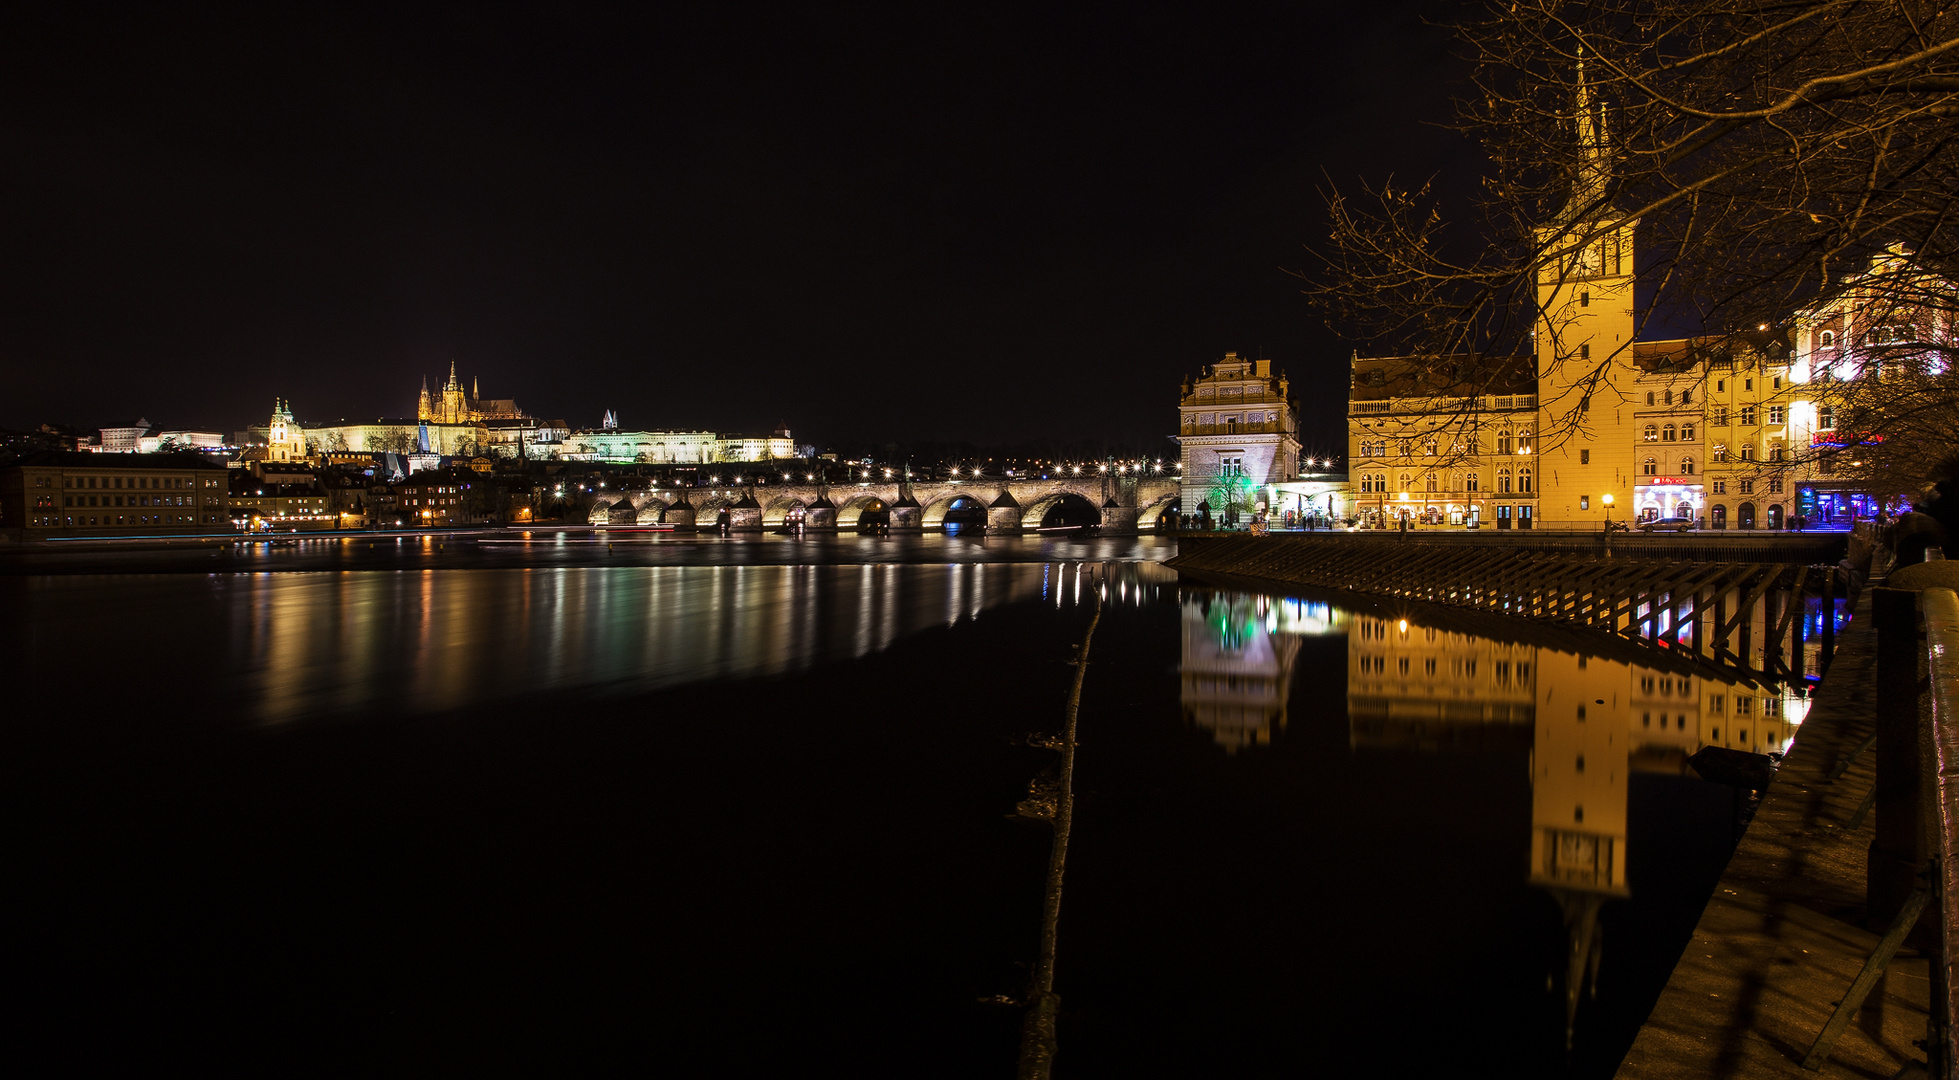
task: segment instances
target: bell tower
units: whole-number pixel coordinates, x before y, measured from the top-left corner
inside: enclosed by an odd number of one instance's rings
[[[1581,158],[1569,202],[1555,224],[1540,234],[1545,254],[1535,289],[1538,308],[1533,335],[1538,388],[1535,477],[1541,515],[1548,520],[1602,524],[1630,516],[1633,499],[1635,431],[1632,403],[1634,314],[1635,220],[1619,218],[1608,198],[1610,163],[1602,104],[1593,99],[1580,59],[1573,126]]]

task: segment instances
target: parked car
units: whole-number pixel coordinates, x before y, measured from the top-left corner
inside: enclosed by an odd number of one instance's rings
[[[1684,532],[1693,530],[1698,527],[1696,520],[1692,518],[1680,517],[1664,517],[1641,523],[1638,527],[1643,532],[1667,531]]]

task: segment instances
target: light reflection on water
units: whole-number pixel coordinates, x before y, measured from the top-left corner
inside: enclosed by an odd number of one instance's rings
[[[948,565],[901,564],[558,568],[390,573],[266,574],[139,579],[159,606],[182,605],[193,592],[207,619],[214,604],[226,631],[227,692],[258,722],[373,711],[419,712],[482,705],[520,694],[562,690],[612,697],[689,683],[773,675],[884,650],[905,634],[979,618],[986,609],[1026,601],[1073,605],[1085,601],[1084,582],[1112,577],[1118,584],[1112,602],[1139,604],[1175,583],[1175,574],[1154,563],[970,563]],[[103,578],[48,578],[29,586],[53,610],[71,590],[101,600]]]
[[[1603,947],[1599,918],[1605,902],[1633,894],[1627,871],[1629,780],[1634,772],[1690,774],[1690,759],[1704,748],[1760,754],[1784,753],[1808,709],[1808,700],[1791,688],[1701,668],[1662,668],[1522,642],[1493,639],[1407,618],[1351,613],[1320,603],[1243,593],[1190,591],[1182,599],[1182,700],[1186,720],[1208,730],[1227,754],[1270,743],[1284,730],[1302,638],[1344,634],[1349,751],[1432,754],[1528,743],[1532,800],[1527,881],[1551,896],[1564,912],[1570,966],[1561,974],[1569,1046],[1581,997],[1593,994]]]

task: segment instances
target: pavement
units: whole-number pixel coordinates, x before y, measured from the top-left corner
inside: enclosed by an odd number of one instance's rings
[[[1723,1077],[1891,1077],[1924,1055],[1912,1042],[1925,1038],[1930,991],[1927,961],[1907,942],[1818,1073],[1799,1064],[1883,933],[1863,926],[1866,854],[1874,834],[1873,813],[1851,827],[1875,780],[1875,751],[1861,753],[1841,778],[1829,779],[1831,769],[1870,735],[1874,727],[1877,648],[1866,589],[1806,718],[1660,998],[1616,1074],[1622,1080]]]

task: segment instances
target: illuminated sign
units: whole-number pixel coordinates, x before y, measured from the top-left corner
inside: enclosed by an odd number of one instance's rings
[[[1688,477],[1672,477],[1659,476],[1655,477],[1646,477],[1638,486],[1642,487],[1655,486],[1698,486],[1698,482],[1694,478]]]

